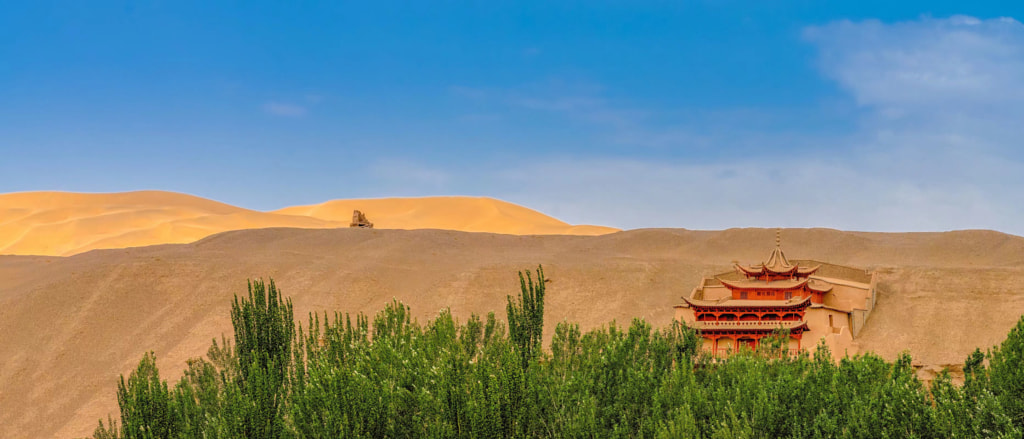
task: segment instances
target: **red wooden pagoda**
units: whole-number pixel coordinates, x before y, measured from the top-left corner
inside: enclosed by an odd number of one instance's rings
[[[804,333],[809,330],[804,317],[809,305],[823,303],[825,294],[832,290],[832,284],[809,277],[820,267],[803,267],[789,262],[782,251],[777,237],[776,246],[765,263],[750,266],[736,265],[736,269],[746,277],[742,280],[728,280],[716,278],[732,295],[715,300],[684,299],[694,314],[694,327],[698,329],[716,354],[732,352],[744,347],[756,348],[760,339],[770,336],[780,327],[789,331],[790,337],[796,341],[796,349],[800,350],[800,341]]]

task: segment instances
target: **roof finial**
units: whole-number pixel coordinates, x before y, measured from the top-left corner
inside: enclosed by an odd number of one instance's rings
[[[776,246],[777,248],[781,248],[781,228],[777,228],[776,233]]]

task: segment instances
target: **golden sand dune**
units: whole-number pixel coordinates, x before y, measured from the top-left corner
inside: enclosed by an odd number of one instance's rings
[[[95,194],[55,192],[32,192],[0,194],[0,254],[71,255],[95,249],[120,248],[171,243],[188,243],[223,231],[275,227],[325,228],[348,227],[354,209],[363,210],[378,228],[420,229],[431,228],[493,233],[594,235],[614,232],[618,229],[595,226],[573,226],[524,207],[489,198],[455,197],[401,198],[332,201],[318,205],[293,207],[273,212],[253,211],[189,195],[157,191],[140,191],[127,193]]]
[[[674,306],[703,276],[727,270],[733,261],[760,262],[774,243],[774,229],[738,229],[722,231],[636,230],[599,236],[522,236],[433,230],[279,229],[230,231],[190,244],[96,251],[70,257],[0,256],[0,391],[0,438],[78,437],[90,434],[98,419],[117,411],[115,392],[117,375],[131,371],[146,350],[155,350],[163,375],[174,383],[189,357],[205,354],[212,338],[231,333],[229,310],[232,295],[245,292],[245,279],[272,276],[295,304],[297,318],[311,311],[376,312],[393,298],[406,302],[421,322],[448,306],[457,318],[493,310],[503,319],[505,297],[519,290],[515,272],[542,264],[549,279],[545,329],[567,318],[590,329],[615,319],[624,324],[638,316],[660,326],[670,323]],[[971,350],[999,343],[1024,311],[1024,238],[988,231],[896,234],[843,232],[824,229],[783,230],[783,244],[788,256],[880,270],[880,291],[876,307],[858,341],[862,351],[875,351],[890,359],[906,348],[920,365],[960,364]]]
[[[353,210],[360,210],[368,214],[375,227],[389,229],[442,229],[475,232],[505,233],[518,235],[541,234],[595,235],[619,231],[608,227],[583,225],[574,226],[521,206],[490,198],[454,197],[430,197],[426,198],[399,198],[336,200],[315,205],[290,207],[272,212],[280,214],[310,217],[322,220],[349,223]]]

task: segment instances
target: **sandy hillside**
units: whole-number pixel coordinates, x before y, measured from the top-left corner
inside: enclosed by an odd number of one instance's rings
[[[0,194],[0,254],[66,256],[96,249],[120,248],[172,243],[188,243],[223,231],[277,227],[325,228],[348,227],[354,209],[362,210],[378,228],[424,229],[428,228],[513,234],[550,234],[595,235],[618,231],[611,228],[596,226],[574,226],[529,209],[491,198],[451,197],[401,198],[330,201],[319,205],[292,207],[273,212],[253,211],[189,195],[158,191],[140,191],[127,193],[93,194],[58,192],[31,192]]]
[[[539,234],[597,235],[619,231],[608,227],[583,225],[574,226],[521,206],[489,198],[453,197],[433,197],[429,198],[403,198],[336,200],[314,205],[289,207],[272,213],[308,217],[329,221],[349,223],[353,210],[360,210],[367,214],[377,228],[394,229],[438,229],[523,235]]]
[[[295,304],[298,315],[329,309],[373,313],[393,298],[406,302],[421,321],[449,306],[457,318],[493,310],[503,319],[505,295],[518,291],[517,271],[543,263],[551,282],[548,286],[547,328],[564,318],[580,322],[586,330],[615,319],[624,323],[637,316],[663,326],[671,320],[673,307],[704,275],[725,271],[732,261],[761,261],[774,243],[774,230],[746,229],[720,231],[637,230],[598,236],[520,236],[435,230],[277,229],[230,231],[190,244],[94,251],[69,257],[0,256],[0,331],[5,337],[0,349],[0,438],[72,437],[90,434],[98,419],[116,411],[115,385],[118,374],[130,372],[145,350],[155,350],[164,377],[176,380],[187,358],[204,354],[212,339],[230,331],[229,304],[233,294],[244,293],[246,278],[272,276]],[[880,269],[882,290],[875,310],[859,340],[862,347],[890,358],[908,348],[919,365],[958,364],[972,349],[999,343],[1024,310],[1024,238],[987,231],[907,234],[855,233],[821,229],[783,230],[783,245],[789,257]]]

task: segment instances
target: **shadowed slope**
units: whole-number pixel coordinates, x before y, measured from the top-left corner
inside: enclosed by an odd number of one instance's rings
[[[670,323],[674,305],[705,275],[726,271],[733,261],[760,262],[774,243],[774,229],[737,229],[718,232],[669,229],[631,231],[599,236],[522,236],[431,230],[329,230],[265,229],[222,233],[191,244],[94,251],[67,258],[0,256],[0,331],[5,337],[0,349],[0,438],[69,437],[89,435],[99,417],[116,412],[115,385],[117,375],[132,370],[145,350],[155,350],[164,376],[175,381],[188,358],[203,355],[214,337],[231,333],[229,313],[231,295],[245,292],[245,279],[271,276],[294,302],[300,321],[310,311],[376,312],[394,297],[408,304],[421,321],[450,306],[457,319],[494,310],[503,320],[505,296],[518,292],[517,271],[543,265],[548,278],[546,330],[565,319],[580,322],[583,329],[640,316],[658,326]],[[882,270],[879,302],[859,340],[862,350],[874,350],[890,358],[907,348],[921,364],[960,363],[972,349],[999,343],[1024,311],[1024,238],[988,231],[900,234],[863,233],[809,229],[783,231],[783,246],[789,256]]]

